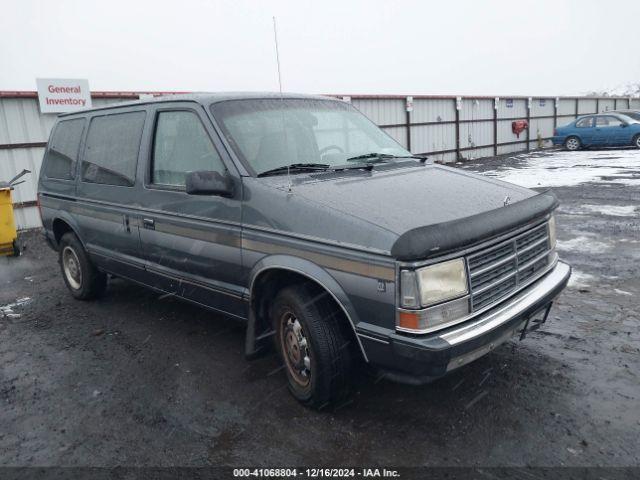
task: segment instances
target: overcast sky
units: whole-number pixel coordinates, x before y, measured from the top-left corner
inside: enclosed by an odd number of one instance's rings
[[[452,0],[440,1],[319,0],[275,1],[218,0],[142,1],[48,1],[14,0],[4,4],[0,18],[0,90],[35,90],[35,78],[88,78],[92,90],[159,90],[182,91],[278,90],[273,34],[272,15],[277,17],[283,83],[284,91],[312,93],[358,93],[524,95],[562,95],[614,88],[630,82],[640,82],[640,27],[640,0],[607,1],[603,0],[475,1]]]

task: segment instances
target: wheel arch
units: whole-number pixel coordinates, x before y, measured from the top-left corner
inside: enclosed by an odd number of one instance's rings
[[[51,222],[53,237],[55,244],[57,250],[59,247],[61,237],[66,233],[71,232],[75,234],[84,248],[86,249],[83,239],[79,234],[79,228],[76,222],[71,216],[61,212],[61,214],[55,217]]]
[[[273,255],[264,258],[255,264],[249,276],[249,291],[250,309],[247,328],[245,350],[247,356],[252,356],[261,350],[260,341],[262,336],[265,332],[265,304],[261,303],[267,300],[261,297],[266,293],[274,292],[302,278],[327,292],[343,313],[352,333],[363,359],[368,363],[368,358],[364,348],[357,334],[355,326],[359,321],[359,317],[345,291],[340,285],[325,269],[306,259],[284,255]]]

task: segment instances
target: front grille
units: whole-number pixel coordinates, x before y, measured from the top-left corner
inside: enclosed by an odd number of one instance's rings
[[[545,270],[551,259],[551,251],[547,224],[546,222],[508,240],[497,244],[467,257],[470,278],[471,296],[471,311],[477,311],[499,300],[513,292],[525,283],[534,279]]]

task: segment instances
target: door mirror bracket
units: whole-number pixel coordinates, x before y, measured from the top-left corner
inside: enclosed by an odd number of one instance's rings
[[[186,176],[186,193],[192,195],[213,195],[225,197],[233,197],[233,180],[226,174],[223,175],[215,171],[195,171],[193,172],[188,172]]]

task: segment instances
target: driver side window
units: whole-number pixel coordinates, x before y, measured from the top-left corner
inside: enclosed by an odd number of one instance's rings
[[[164,111],[158,113],[154,137],[151,179],[152,184],[179,187],[185,187],[186,174],[195,171],[216,171],[223,174],[225,167],[211,140],[198,116],[192,111]]]

